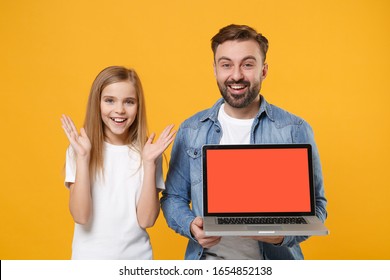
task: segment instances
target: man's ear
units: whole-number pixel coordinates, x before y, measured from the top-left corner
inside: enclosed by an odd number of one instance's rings
[[[261,78],[263,81],[266,77],[268,73],[268,64],[265,62],[262,68]]]
[[[217,77],[216,70],[216,65],[214,61],[213,64],[213,68],[215,79]]]

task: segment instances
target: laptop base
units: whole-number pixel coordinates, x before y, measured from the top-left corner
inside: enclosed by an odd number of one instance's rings
[[[306,224],[302,227],[302,224],[289,224],[255,225],[231,225],[233,224],[226,225],[216,224],[216,217],[212,216],[204,217],[204,230],[206,236],[314,236],[321,236],[328,235],[329,231],[319,220],[316,223]],[[310,217],[310,220],[319,219],[316,217]]]

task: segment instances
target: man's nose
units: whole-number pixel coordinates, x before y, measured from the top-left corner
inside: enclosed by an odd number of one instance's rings
[[[237,81],[242,80],[243,76],[242,69],[239,67],[235,67],[233,70],[232,76],[231,76],[234,81]]]

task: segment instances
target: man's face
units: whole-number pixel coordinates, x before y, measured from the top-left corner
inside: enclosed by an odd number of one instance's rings
[[[219,45],[216,50],[215,57],[214,68],[215,74],[220,91],[227,104],[234,108],[244,108],[250,105],[255,100],[259,100],[259,93],[262,82],[266,76],[268,68],[266,64],[263,64],[263,58],[258,43],[253,40],[241,41],[235,41],[227,41]]]

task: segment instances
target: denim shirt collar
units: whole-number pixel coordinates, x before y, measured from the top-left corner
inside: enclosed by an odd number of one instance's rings
[[[207,121],[205,120],[209,119],[214,122],[217,122],[219,109],[221,105],[225,102],[223,98],[220,98],[212,107],[200,120],[202,122]],[[265,112],[266,116],[272,121],[274,122],[274,120],[272,108],[262,95],[260,95],[261,101],[259,110],[255,118],[259,120],[263,112]]]

